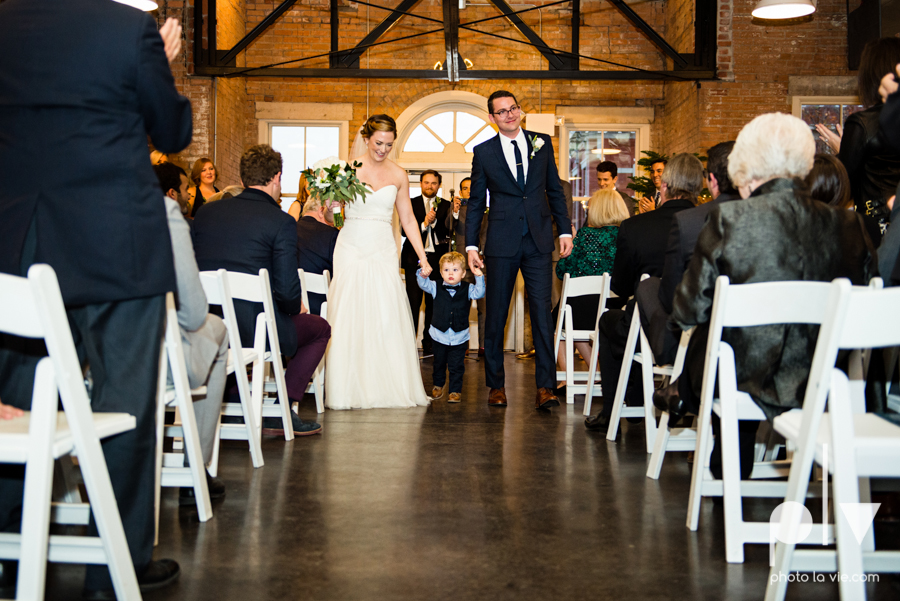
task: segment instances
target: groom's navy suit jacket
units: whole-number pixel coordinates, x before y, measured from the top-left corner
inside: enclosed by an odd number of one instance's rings
[[[550,254],[555,249],[551,218],[556,222],[559,234],[571,234],[571,222],[568,214],[565,197],[556,166],[551,137],[525,130],[528,158],[532,153],[532,140],[536,134],[545,143],[529,160],[524,192],[519,186],[505,159],[501,143],[508,143],[509,139],[499,134],[475,147],[471,175],[471,192],[468,204],[468,216],[466,224],[466,246],[479,246],[479,234],[486,204],[486,191],[490,190],[490,210],[487,215],[488,227],[483,252],[486,256],[511,257],[520,249],[524,219],[539,252]]]

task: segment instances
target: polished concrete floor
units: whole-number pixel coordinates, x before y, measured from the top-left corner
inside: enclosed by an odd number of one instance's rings
[[[166,589],[145,595],[147,600],[248,601],[260,599],[387,600],[705,599],[754,600],[763,598],[768,571],[768,547],[748,545],[745,565],[725,563],[721,507],[705,501],[698,532],[689,532],[684,526],[690,474],[684,452],[669,455],[659,481],[647,480],[643,425],[625,426],[616,444],[583,428],[582,402],[544,412],[534,411],[533,361],[506,356],[509,408],[488,409],[481,363],[468,361],[463,404],[438,401],[426,409],[330,412],[319,417],[325,433],[287,443],[277,438],[264,439],[265,467],[253,470],[245,444],[223,443],[220,473],[228,485],[227,499],[215,506],[215,518],[201,525],[194,510],[177,508],[177,489],[164,490],[158,557],[175,558],[182,566],[181,581]],[[53,567],[47,599],[78,599],[82,567]],[[788,599],[838,599],[837,588],[832,584],[801,583],[790,586]],[[879,583],[869,587],[869,599],[900,599],[900,578],[882,574]],[[747,502],[746,511],[756,519],[766,520],[775,502]],[[900,526],[879,523],[876,530],[879,542],[890,538],[897,545]],[[309,397],[301,408],[302,418],[316,418]],[[430,390],[430,362],[422,363],[426,387]]]

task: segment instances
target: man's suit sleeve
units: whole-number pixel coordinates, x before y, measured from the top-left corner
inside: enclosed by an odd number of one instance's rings
[[[539,134],[544,140],[550,156],[547,162],[546,179],[546,191],[551,211],[557,226],[558,235],[572,235],[572,226],[565,195],[558,172],[553,151],[552,141],[549,136]]]
[[[144,120],[147,132],[156,148],[165,153],[173,153],[181,151],[190,144],[192,136],[192,116],[190,101],[178,93],[165,53],[163,43],[155,22],[152,17],[146,15],[141,33],[140,48],[136,77],[137,93],[140,112]]]
[[[289,216],[279,228],[274,241],[273,256],[273,272],[270,276],[274,302],[280,310],[290,315],[294,315],[300,313],[302,306],[302,293],[298,273],[297,242],[296,223]]]
[[[628,298],[634,294],[635,285],[633,253],[629,248],[628,233],[628,227],[620,227],[616,242],[616,252],[610,284],[612,291],[622,298]]]
[[[486,205],[487,178],[481,163],[479,148],[475,147],[472,165],[470,189],[470,197],[467,205],[466,226],[465,238],[467,247],[476,247],[483,251],[480,241],[480,233]],[[468,215],[469,211],[473,215]]]
[[[684,262],[681,251],[681,232],[680,225],[677,214],[673,217],[670,229],[660,287],[658,294],[660,303],[664,311],[668,314],[672,314],[672,305],[676,287],[680,282],[684,272]]]
[[[709,322],[715,290],[715,283],[719,274],[718,263],[722,256],[725,224],[722,218],[720,208],[716,207],[709,215],[706,224],[702,230],[687,269],[676,289],[672,308],[671,319],[683,329]]]

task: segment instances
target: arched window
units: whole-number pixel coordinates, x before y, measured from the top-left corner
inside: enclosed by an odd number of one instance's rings
[[[471,153],[474,146],[494,136],[495,132],[491,127],[490,123],[481,117],[459,110],[453,110],[440,112],[424,119],[412,132],[405,142],[402,153],[446,153],[450,154]]]

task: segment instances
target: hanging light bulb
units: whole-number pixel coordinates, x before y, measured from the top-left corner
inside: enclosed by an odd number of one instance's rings
[[[790,19],[805,16],[813,13],[816,9],[816,0],[761,0],[752,12],[752,16],[761,19]]]
[[[153,11],[158,9],[158,3],[152,0],[113,0],[113,1],[130,6],[145,11]]]

